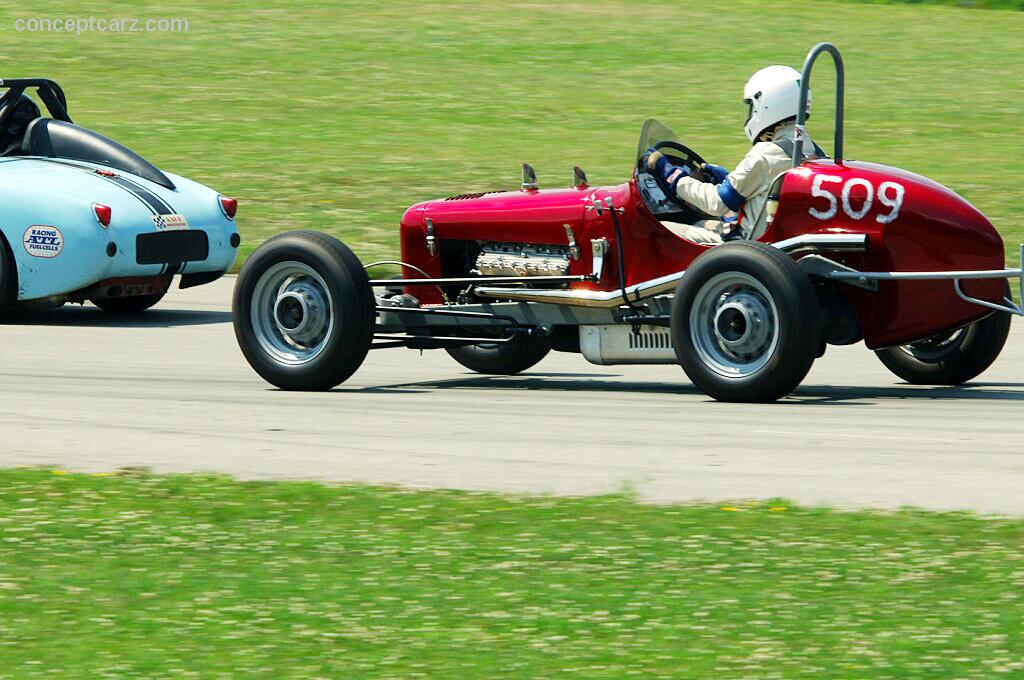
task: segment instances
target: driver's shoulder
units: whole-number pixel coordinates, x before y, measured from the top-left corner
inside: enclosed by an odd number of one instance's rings
[[[742,161],[741,166],[751,169],[761,166],[766,172],[773,173],[778,168],[786,166],[790,161],[790,157],[783,148],[773,142],[757,142],[751,149]]]
[[[770,141],[765,141],[754,144],[748,155],[752,156],[763,157],[787,156],[786,151],[777,143]]]
[[[738,171],[746,170],[748,172],[757,166],[763,164],[772,165],[777,159],[776,157],[785,155],[778,146],[771,142],[758,142],[753,145],[740,162],[737,167]]]
[[[766,161],[770,163],[774,162],[779,157],[784,157],[785,153],[779,146],[772,142],[759,142],[754,144],[741,161],[740,165],[750,167],[760,162]]]

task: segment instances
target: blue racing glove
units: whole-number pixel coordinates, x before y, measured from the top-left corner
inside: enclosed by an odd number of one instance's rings
[[[708,163],[703,166],[703,170],[711,177],[713,178],[715,184],[719,184],[725,181],[729,174],[728,170],[722,166],[712,164]]]
[[[640,167],[650,167],[649,162],[652,155],[658,152],[652,147],[645,151],[642,155],[640,161]]]
[[[673,165],[661,152],[652,147],[644,154],[644,164],[652,171],[663,177],[672,191],[675,191],[678,183],[682,177],[689,176],[690,172],[689,168],[682,166],[683,167]]]

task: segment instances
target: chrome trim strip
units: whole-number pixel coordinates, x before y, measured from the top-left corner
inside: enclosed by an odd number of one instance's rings
[[[1002,270],[943,271],[939,272],[864,272],[854,271],[850,272],[838,271],[831,274],[830,278],[837,280],[867,280],[884,281],[913,280],[953,280],[978,279],[1016,278],[1021,276],[1022,269],[1006,269]]]
[[[800,251],[825,252],[865,252],[868,248],[868,234],[806,234],[769,244],[787,253]]]
[[[479,295],[507,300],[537,302],[575,306],[603,308],[616,308],[625,304],[621,290],[607,291],[529,289],[489,287],[476,287],[475,292]],[[674,291],[686,271],[681,271],[676,273],[654,279],[627,287],[626,292],[631,302]]]

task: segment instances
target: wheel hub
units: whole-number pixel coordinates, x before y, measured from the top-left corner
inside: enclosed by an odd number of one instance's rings
[[[292,332],[298,329],[305,322],[306,308],[303,300],[300,296],[293,294],[288,294],[280,297],[277,303],[276,312],[276,319],[279,326],[286,332]]]
[[[700,288],[693,301],[689,315],[690,337],[701,360],[716,373],[731,378],[742,378],[755,374],[766,366],[774,353],[779,342],[778,313],[774,301],[765,286],[752,276],[742,272],[725,272],[712,278]]]
[[[290,283],[281,289],[275,303],[275,322],[282,333],[297,344],[307,346],[321,336],[328,323],[328,316],[326,312],[326,302],[317,287],[305,280],[298,280]]]
[[[717,309],[714,320],[715,335],[720,346],[731,354],[740,357],[754,354],[764,347],[772,330],[767,322],[769,315],[767,308],[759,298],[749,293],[741,292],[730,296]]]
[[[250,311],[254,332],[264,350],[280,363],[294,365],[305,363],[312,360],[322,352],[336,322],[333,315],[331,297],[324,279],[308,265],[299,262],[287,261],[270,266],[260,277],[254,286]]]

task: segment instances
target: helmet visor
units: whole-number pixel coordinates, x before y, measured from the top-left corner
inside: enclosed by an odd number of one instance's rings
[[[746,116],[744,122],[745,127],[749,123],[752,117],[753,113],[753,99],[745,99],[744,103],[746,106]]]

